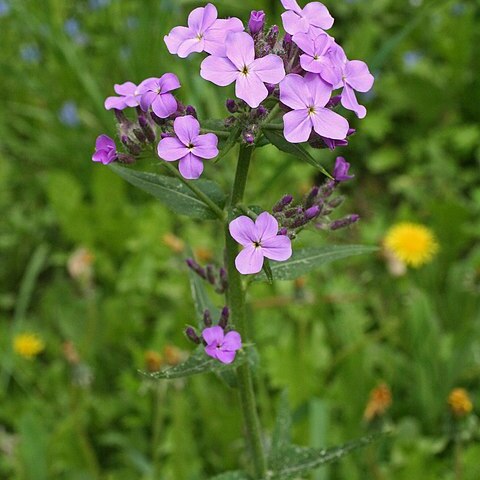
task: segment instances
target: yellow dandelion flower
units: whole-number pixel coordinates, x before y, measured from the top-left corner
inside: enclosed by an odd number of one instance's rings
[[[371,391],[369,400],[365,409],[364,414],[364,419],[368,422],[372,421],[374,418],[383,416],[391,405],[392,403],[392,396],[391,391],[388,385],[383,383]]]
[[[408,222],[404,222],[393,226],[387,233],[384,240],[385,248],[391,252],[399,259],[408,265],[416,268],[430,261],[438,251],[439,247],[434,232],[422,225]]]
[[[22,333],[15,336],[13,343],[13,347],[15,352],[19,355],[23,357],[28,359],[32,359],[44,350],[45,346],[44,342],[37,335],[33,333]]]
[[[448,398],[448,403],[451,409],[452,413],[456,416],[461,417],[466,415],[470,413],[473,409],[473,405],[468,393],[465,389],[461,388],[454,388],[451,392]]]

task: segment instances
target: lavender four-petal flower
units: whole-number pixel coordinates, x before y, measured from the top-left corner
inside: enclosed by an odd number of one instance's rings
[[[333,176],[336,182],[340,183],[354,178],[354,175],[350,175],[348,174],[350,166],[350,163],[347,162],[344,157],[337,157],[336,159]]]
[[[245,30],[242,22],[237,18],[221,19],[217,19],[218,13],[216,7],[210,3],[204,7],[200,7],[193,10],[188,17],[188,27],[180,26],[173,28],[168,35],[163,38],[170,53],[175,54],[182,58],[188,57],[189,53],[206,51],[208,53],[222,56],[225,52],[225,38],[229,32],[239,32]]]
[[[280,101],[294,110],[284,114],[284,136],[290,143],[298,143],[305,142],[309,139],[312,129],[320,135],[331,139],[342,140],[346,138],[349,127],[347,120],[338,114],[325,107],[331,97],[332,86],[323,80],[317,75],[309,73],[304,77],[296,74],[288,74],[280,84]]]
[[[287,11],[281,15],[284,28],[286,32],[292,35],[299,33],[307,33],[311,30],[328,29],[333,25],[334,21],[327,8],[321,2],[310,2],[302,9],[296,0],[281,0],[282,4]]]
[[[230,235],[239,243],[244,247],[235,260],[235,264],[238,271],[242,274],[255,274],[261,271],[265,257],[277,261],[284,261],[291,257],[292,254],[291,241],[289,237],[284,235],[278,235],[278,222],[269,212],[264,212],[259,215],[255,221],[246,216],[241,216],[230,222],[229,227]]]
[[[114,162],[117,158],[117,152],[115,142],[108,136],[103,134],[97,137],[95,147],[95,151],[92,157],[92,161],[96,162],[100,162],[105,165]]]
[[[229,33],[226,40],[226,57],[212,55],[206,58],[201,65],[201,77],[219,86],[226,86],[236,81],[236,96],[246,102],[250,107],[255,108],[268,96],[268,91],[264,83],[277,84],[286,76],[283,61],[279,56],[271,54],[255,60],[255,50],[253,38],[247,32]]]
[[[209,356],[215,358],[221,362],[227,364],[231,364],[234,360],[236,355],[236,351],[242,348],[242,343],[240,334],[235,331],[231,331],[225,334],[223,329],[219,326],[212,326],[214,327],[205,328],[202,333],[203,338],[207,344],[205,351]]]
[[[131,82],[126,82],[122,84],[114,84],[114,90],[120,96],[111,96],[106,99],[104,105],[107,110],[113,109],[122,110],[128,107],[135,107],[139,105],[138,86]]]
[[[218,155],[218,139],[215,134],[209,133],[200,135],[200,124],[193,116],[188,115],[181,117],[177,117],[174,122],[174,130],[176,137],[167,137],[162,139],[158,145],[158,153],[159,157],[166,161],[174,161],[179,160],[179,170],[182,176],[187,179],[198,179],[202,173],[204,168],[202,159],[212,159]]]
[[[180,83],[177,76],[172,73],[167,73],[159,78],[149,78],[141,82],[141,83],[138,87],[138,95],[141,95],[139,104],[143,111],[147,111],[151,107],[153,112],[160,118],[166,118],[173,114],[177,109],[177,102],[174,96],[170,92],[180,87]]]
[[[304,52],[300,57],[300,64],[303,69],[308,72],[321,73],[324,69],[330,65],[330,60],[326,55],[326,54],[333,42],[333,38],[323,32],[319,34],[315,33],[298,33],[293,38],[294,43]]]

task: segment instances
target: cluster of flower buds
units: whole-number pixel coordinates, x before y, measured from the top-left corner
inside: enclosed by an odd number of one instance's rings
[[[186,261],[187,266],[194,272],[202,278],[212,285],[217,293],[222,294],[227,290],[228,286],[228,282],[227,273],[224,267],[220,267],[220,268],[212,264],[209,264],[204,267],[200,266],[194,259],[188,258]]]
[[[228,324],[229,316],[229,309],[225,306],[222,310],[217,325],[213,325],[210,310],[205,310],[203,318],[204,327],[200,336],[194,327],[188,326],[185,330],[186,337],[197,345],[204,344],[206,354],[226,364],[232,363],[236,355],[236,352],[242,348],[242,343],[240,334],[232,329]]]
[[[333,180],[328,178],[322,186],[314,186],[300,204],[294,204],[292,195],[285,195],[273,206],[272,211],[273,215],[277,220],[280,228],[279,234],[287,235],[290,238],[295,238],[298,231],[310,223],[314,223],[316,227],[322,229],[337,230],[348,226],[358,221],[360,217],[356,214],[351,214],[341,219],[337,220],[331,221],[329,217],[334,210],[343,203],[343,197],[339,196],[333,197],[335,191],[338,184],[354,177],[348,174],[350,165],[343,157],[337,157],[334,171]]]

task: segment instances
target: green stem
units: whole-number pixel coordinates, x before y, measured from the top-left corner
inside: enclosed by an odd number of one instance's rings
[[[246,432],[247,441],[252,461],[252,468],[256,479],[263,479],[266,474],[266,462],[262,444],[260,424],[257,411],[251,367],[248,362],[237,368],[238,387]],[[226,264],[228,272],[229,284],[227,295],[227,301],[231,311],[231,318],[233,323],[242,336],[244,343],[248,343],[250,339],[249,327],[246,317],[245,294],[241,276],[235,266],[235,259],[238,253],[238,244],[230,235],[227,224],[225,228],[226,250]],[[229,211],[229,219],[233,218],[233,207],[243,199],[253,147],[241,145]]]
[[[203,129],[205,128],[201,129],[201,133],[204,134],[209,133],[213,133],[218,137],[224,138],[228,138],[230,136],[230,132],[226,131],[217,130],[209,129]]]
[[[221,208],[216,205],[210,198],[199,189],[190,181],[185,180],[182,176],[174,166],[167,162],[160,162],[164,167],[177,178],[188,188],[202,201],[214,212],[219,219],[223,221],[225,217],[224,212]]]

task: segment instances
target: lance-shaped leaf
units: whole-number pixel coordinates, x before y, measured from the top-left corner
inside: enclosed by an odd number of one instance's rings
[[[146,376],[153,379],[170,379],[186,377],[207,372],[211,372],[220,373],[227,370],[234,369],[248,361],[250,354],[248,346],[237,352],[234,362],[230,364],[225,364],[207,355],[204,350],[204,346],[200,345],[190,357],[185,361],[177,365],[158,372],[153,373],[141,372]]]
[[[329,178],[333,178],[325,169],[301,144],[294,144],[287,141],[284,137],[282,131],[265,128],[261,131],[263,131],[264,136],[275,146],[280,150],[301,159],[318,169]]]
[[[287,391],[283,391],[280,397],[274,429],[272,436],[272,442],[269,457],[269,464],[275,464],[279,462],[278,456],[281,456],[283,451],[291,445],[291,436],[290,432],[292,423],[292,419],[289,407]]]
[[[182,181],[176,178],[147,172],[143,172],[120,166],[114,163],[108,166],[118,175],[128,182],[155,197],[176,213],[181,214],[200,219],[214,219],[218,217],[207,204],[196,196]],[[215,204],[220,208],[223,208],[225,195],[217,184],[211,181],[202,179],[193,181],[193,185],[204,194]]]
[[[346,258],[351,256],[374,252],[379,249],[377,247],[357,245],[334,245],[336,246],[314,247],[295,250],[291,258],[283,262],[273,262],[270,264],[272,275],[274,280],[293,280],[319,268],[326,263],[339,259]],[[268,280],[264,272],[260,272],[253,280]]]
[[[379,439],[385,433],[380,433],[363,437],[354,441],[345,444],[341,446],[328,449],[317,449],[292,445],[287,447],[282,450],[281,455],[276,455],[269,467],[269,472],[267,478],[273,480],[284,480],[300,478],[309,472],[319,467],[339,460],[346,455]]]
[[[216,477],[211,477],[210,480],[251,480],[251,477],[244,472],[242,471],[232,471],[230,472],[226,472],[219,475],[214,476]]]

